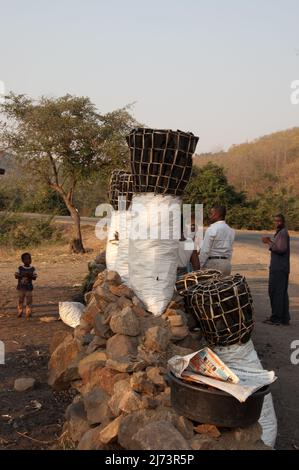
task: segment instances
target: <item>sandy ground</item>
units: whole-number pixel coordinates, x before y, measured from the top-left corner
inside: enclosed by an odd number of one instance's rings
[[[47,384],[47,364],[49,357],[48,347],[54,332],[69,329],[60,321],[45,323],[41,321],[42,316],[57,318],[59,301],[74,299],[78,295],[82,281],[87,271],[87,264],[101,249],[102,243],[94,237],[94,228],[86,226],[84,230],[85,245],[90,250],[84,255],[70,255],[65,245],[32,249],[33,263],[38,272],[38,279],[34,293],[34,315],[31,321],[16,318],[16,295],[14,273],[19,263],[20,252],[0,253],[0,338],[5,344],[6,352],[5,365],[0,365],[0,449],[44,449],[61,447],[61,443],[58,439],[62,428],[64,410],[73,397],[69,392],[53,393]],[[279,425],[277,449],[290,449],[299,448],[299,408],[297,404],[299,385],[299,366],[292,365],[290,361],[291,350],[290,345],[293,340],[299,339],[299,262],[297,254],[292,257],[292,272],[290,280],[291,315],[292,321],[290,327],[276,327],[263,324],[262,320],[271,312],[267,292],[267,282],[269,255],[267,249],[261,245],[246,245],[236,242],[233,260],[233,271],[245,274],[248,279],[254,297],[256,314],[256,325],[253,339],[265,368],[275,369],[278,379],[272,388]],[[17,392],[12,389],[16,377],[34,377],[37,381],[37,387],[29,392]]]

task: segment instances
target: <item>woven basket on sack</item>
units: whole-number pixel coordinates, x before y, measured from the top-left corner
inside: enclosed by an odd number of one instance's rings
[[[131,169],[133,177],[133,186],[134,192],[140,193],[145,192],[152,192],[162,194],[182,195],[191,175],[192,165],[192,156],[195,150],[199,138],[190,133],[179,131],[138,128],[132,131],[127,137],[127,142],[130,150],[131,160]]]
[[[246,343],[250,338],[254,326],[253,309],[253,302],[249,287],[244,276],[237,275],[215,278],[202,282],[190,289],[191,291],[191,307],[199,322],[201,330],[209,345],[216,346],[227,346],[238,343]]]
[[[182,276],[177,280],[175,285],[175,289],[177,293],[183,296],[188,295],[188,289],[198,284],[198,283],[212,278],[221,276],[221,272],[217,270],[211,269],[204,270],[200,270],[188,273]]]
[[[195,316],[191,307],[190,301],[191,301],[192,288],[200,282],[205,281],[212,278],[221,276],[221,272],[217,270],[209,269],[204,270],[200,270],[185,274],[182,276],[180,276],[176,282],[175,287],[176,292],[184,298],[185,311],[187,315],[188,325],[190,330],[200,327],[200,325],[197,316]]]
[[[127,172],[123,170],[114,170],[111,175],[109,186],[109,199],[110,203],[115,210],[119,210],[119,197],[125,197],[125,207],[127,211],[132,201],[133,191],[133,185],[132,174]]]

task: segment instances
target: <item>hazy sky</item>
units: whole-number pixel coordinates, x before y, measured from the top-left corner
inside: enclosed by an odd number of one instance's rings
[[[103,113],[135,101],[134,114],[136,118],[147,126],[189,130],[201,137],[196,151],[209,151],[251,139],[278,130],[299,125],[299,107],[290,103],[290,85],[293,80],[299,80],[299,0],[100,0],[5,0],[0,0],[0,79],[5,83],[6,91],[23,92],[35,97],[42,95],[58,96],[67,93],[89,96]]]

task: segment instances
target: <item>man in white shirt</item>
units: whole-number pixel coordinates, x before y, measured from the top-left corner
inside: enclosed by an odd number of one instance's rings
[[[200,269],[216,269],[220,271],[225,275],[231,275],[231,263],[233,244],[235,237],[235,231],[231,228],[228,225],[225,221],[226,213],[226,208],[223,206],[214,206],[210,212],[210,219],[212,223],[206,231],[200,250]]]

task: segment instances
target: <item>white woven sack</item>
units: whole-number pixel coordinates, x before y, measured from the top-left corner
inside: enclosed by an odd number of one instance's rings
[[[229,346],[217,347],[213,347],[213,350],[228,367],[246,367],[258,369],[264,369],[258,357],[252,341],[251,340],[244,344],[236,344]],[[262,428],[262,439],[264,443],[270,447],[274,448],[277,435],[277,421],[271,393],[264,396],[264,401],[259,421]]]
[[[73,328],[75,328],[80,324],[80,320],[82,315],[85,308],[85,305],[81,303],[77,302],[59,302],[59,315],[62,321],[67,325]]]
[[[131,223],[131,217],[132,213],[129,209],[128,211],[123,211],[119,213],[119,234],[118,251],[116,259],[115,267],[115,271],[120,275],[123,283],[129,286],[130,285],[129,278],[129,239]]]
[[[173,296],[178,264],[178,253],[180,233],[180,198],[168,195],[155,195],[152,193],[133,195],[132,206],[132,219],[129,243],[129,270],[130,286],[145,305],[148,311],[152,312],[156,316],[162,315]],[[165,232],[169,226],[169,214],[172,213],[170,228],[170,234],[174,226],[178,228],[178,232],[175,239],[167,239]],[[142,233],[141,237],[146,239],[135,239],[139,227]],[[154,234],[159,237],[154,239]]]

